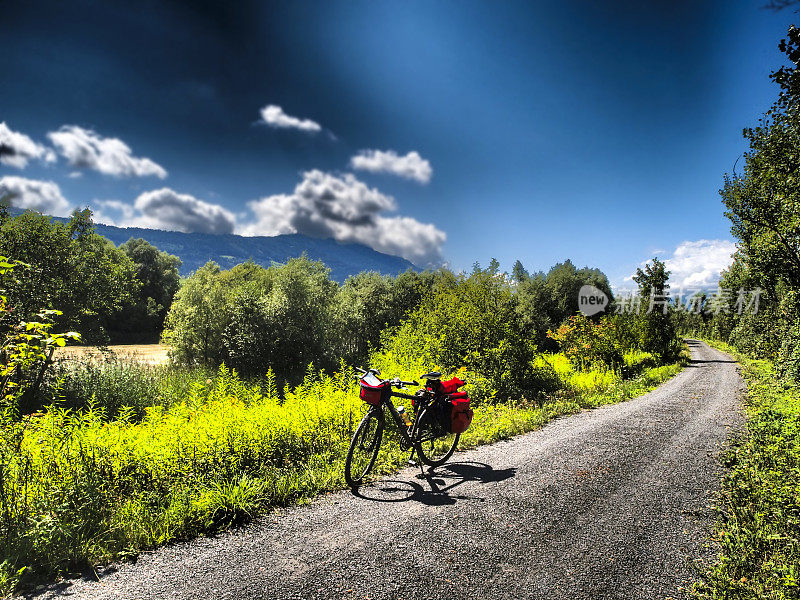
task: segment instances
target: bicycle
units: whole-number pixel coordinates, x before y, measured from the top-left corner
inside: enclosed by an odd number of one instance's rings
[[[433,390],[441,377],[439,372],[428,373],[419,377],[426,380],[426,385],[412,395],[394,391],[393,386],[406,390],[408,386],[419,386],[417,381],[403,381],[398,378],[390,379],[379,379],[380,371],[373,369],[366,370],[356,367],[362,387],[362,396],[371,406],[357,427],[350,444],[345,462],[345,479],[349,486],[356,487],[362,483],[374,465],[379,452],[385,427],[385,411],[389,413],[397,426],[401,439],[401,450],[411,449],[410,462],[415,452],[424,464],[434,467],[444,464],[455,452],[461,433],[451,433],[442,428],[440,416],[440,397]],[[404,398],[412,401],[414,408],[414,418],[412,422],[403,406],[395,407],[391,398]],[[364,389],[378,391],[376,396],[369,399],[364,398]]]

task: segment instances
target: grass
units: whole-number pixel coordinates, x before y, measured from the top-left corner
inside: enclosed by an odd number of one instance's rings
[[[699,598],[776,599],[797,598],[800,594],[798,583],[800,576],[800,390],[797,385],[782,380],[775,375],[775,365],[768,361],[751,359],[720,343],[708,342],[735,357],[741,365],[747,388],[746,409],[748,417],[746,431],[722,457],[727,469],[716,504],[717,518],[715,538],[719,551],[717,561],[707,569],[701,581],[695,584],[694,595]]]
[[[3,539],[0,561],[0,584],[3,590],[64,574],[165,543],[217,531],[270,508],[305,501],[322,492],[344,487],[342,465],[352,433],[366,406],[358,399],[357,382],[347,368],[334,375],[309,374],[301,385],[278,393],[270,375],[262,382],[245,382],[224,368],[211,376],[198,372],[167,373],[140,366],[140,377],[151,381],[149,400],[134,408],[102,408],[97,397],[80,411],[54,405],[15,423],[7,423],[0,444],[0,535]],[[493,442],[536,429],[555,417],[642,394],[677,373],[683,363],[647,369],[637,378],[623,381],[615,372],[580,373],[557,355],[549,355],[563,387],[545,403],[521,400],[509,403],[485,402],[477,407],[473,424],[462,438],[462,449]],[[391,472],[404,464],[408,453],[399,449],[396,433],[390,430],[380,453],[375,475]],[[131,386],[131,373],[112,364],[105,375],[88,374],[77,387],[88,391],[97,375],[100,387]]]

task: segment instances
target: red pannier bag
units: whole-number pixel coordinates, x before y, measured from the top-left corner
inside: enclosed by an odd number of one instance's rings
[[[380,405],[383,394],[390,388],[388,383],[375,386],[365,383],[362,379],[361,383],[360,398],[365,402],[371,405]]]
[[[470,400],[467,396],[466,392],[458,392],[447,395],[447,404],[450,405],[449,424],[446,428],[450,433],[460,434],[465,432],[471,424],[474,412],[470,407]]]
[[[466,384],[465,382],[456,377],[449,380],[440,382],[440,388],[438,391],[443,394],[452,394],[457,392],[458,388]]]

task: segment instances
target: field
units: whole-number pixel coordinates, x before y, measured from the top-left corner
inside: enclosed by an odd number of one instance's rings
[[[168,360],[169,346],[158,344],[130,344],[128,345],[114,345],[106,347],[102,350],[96,346],[71,346],[58,349],[55,355],[55,359],[84,358],[101,358],[106,350],[117,357],[152,365],[158,365],[165,364]]]

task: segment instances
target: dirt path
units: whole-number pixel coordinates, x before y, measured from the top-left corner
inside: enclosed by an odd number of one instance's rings
[[[420,469],[409,469],[360,491],[335,493],[304,507],[290,509],[217,537],[172,546],[142,556],[137,563],[110,568],[100,581],[78,581],[51,588],[39,597],[150,599],[179,598],[325,598],[492,599],[499,598],[644,599],[680,597],[679,587],[691,580],[691,561],[704,556],[703,539],[710,520],[707,491],[715,488],[720,476],[715,458],[730,429],[742,423],[737,401],[743,386],[731,358],[698,342],[691,342],[693,361],[682,373],[651,393],[631,401],[556,420],[539,431],[509,441],[457,454],[450,463],[419,479]]]

